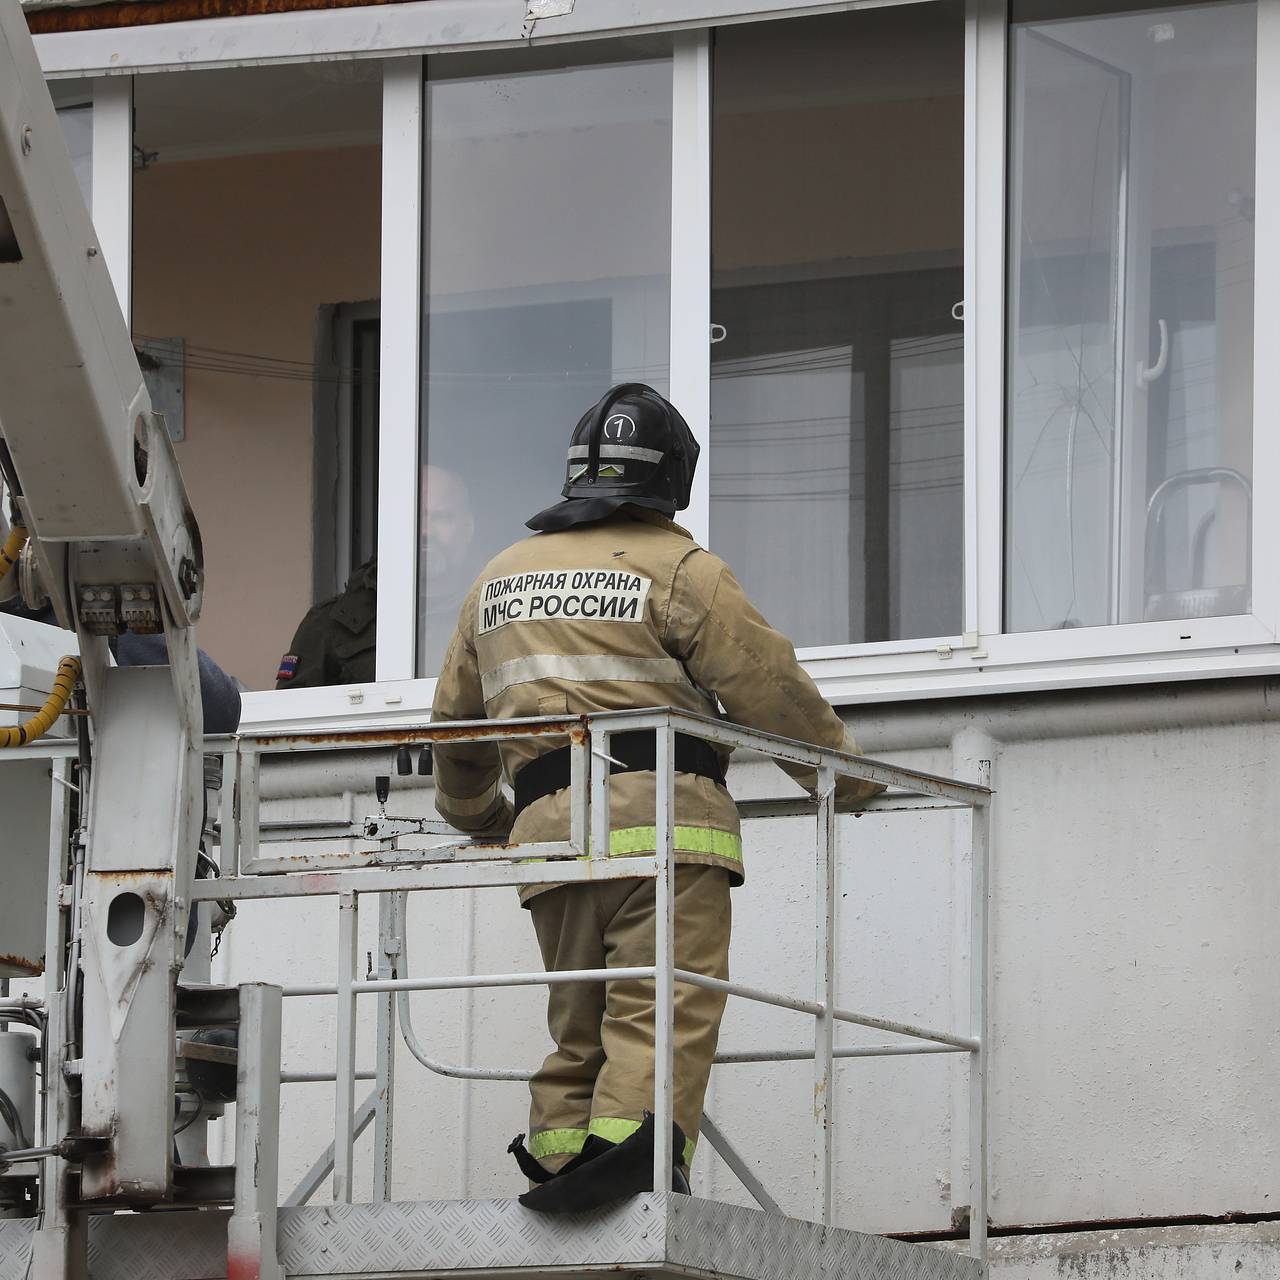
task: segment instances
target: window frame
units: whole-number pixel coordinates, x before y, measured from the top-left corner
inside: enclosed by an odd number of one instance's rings
[[[1280,276],[1271,237],[1280,227],[1280,147],[1264,129],[1280,114],[1280,4],[1275,0],[1257,0],[1256,196],[1255,248],[1253,480],[1255,495],[1251,535],[1254,553],[1251,613],[1210,619],[1114,624],[1063,631],[1009,632],[1003,631],[1005,498],[989,491],[1004,480],[1005,284],[1009,255],[1006,241],[1009,10],[1007,0],[968,0],[977,86],[985,90],[998,73],[999,101],[989,94],[975,112],[977,163],[981,170],[972,247],[975,266],[998,259],[1001,267],[977,278],[979,337],[974,372],[982,389],[976,404],[978,484],[988,486],[979,494],[979,608],[982,664],[993,677],[992,692],[1003,691],[1002,669],[1033,668],[1041,685],[1075,686],[1092,663],[1121,663],[1129,681],[1206,677],[1277,669],[1278,583],[1262,571],[1261,549],[1276,545],[1274,505],[1265,496],[1280,497],[1280,449],[1255,425],[1266,418],[1262,406],[1279,404],[1280,380],[1266,354],[1275,338],[1276,320],[1270,314]]]
[[[315,365],[329,384],[317,389],[314,401],[313,505],[315,510],[312,576],[314,598],[323,600],[341,590],[354,570],[370,558],[360,546],[371,515],[376,519],[376,468],[370,493],[364,479],[370,455],[377,456],[376,436],[370,446],[361,413],[366,384],[361,356],[366,344],[364,334],[370,327],[380,328],[380,310],[376,301],[323,304],[316,328]],[[372,529],[375,545],[378,529]]]
[[[826,696],[840,704],[1280,672],[1280,578],[1261,553],[1280,545],[1280,440],[1254,427],[1253,607],[1250,615],[1020,633],[1003,632],[1005,510],[1004,443],[1009,0],[966,0],[964,156],[964,544],[963,631],[955,636],[801,649],[797,653]],[[384,56],[380,389],[378,680],[369,685],[246,694],[246,722],[257,726],[386,721],[420,716],[429,709],[434,681],[414,678],[418,431],[423,189],[424,55],[446,56],[449,45],[507,47],[525,42],[524,4],[495,0],[487,17],[471,6],[435,0],[399,6],[392,18],[416,21],[417,33],[385,28],[372,47],[363,10],[297,14],[287,58]],[[536,20],[538,41],[674,30],[672,185],[683,197],[672,205],[671,389],[704,449],[710,449],[711,36],[713,26],[865,7],[865,0],[843,3],[655,0],[642,26],[624,0],[600,0],[591,13]],[[1280,231],[1280,0],[1257,0],[1254,424],[1280,402],[1280,363],[1267,357],[1280,343]],[[182,25],[182,50],[165,26],[132,30],[123,55],[117,32],[103,31],[37,38],[46,72],[58,78],[98,74],[268,62],[285,59],[271,25],[253,17]],[[130,75],[95,80],[94,212],[103,246],[127,307],[131,160],[124,130],[131,93]],[[709,528],[709,466],[703,465],[683,522],[705,546]]]
[[[95,78],[92,82],[91,214],[106,263],[126,320],[131,319],[132,277],[133,81],[131,76]]]

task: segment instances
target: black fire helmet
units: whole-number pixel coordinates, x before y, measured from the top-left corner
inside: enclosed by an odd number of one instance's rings
[[[571,439],[562,501],[530,518],[525,524],[536,531],[553,531],[602,519],[627,503],[652,509],[669,516],[688,506],[700,448],[683,417],[668,400],[646,384],[628,383],[613,387],[579,420]]]

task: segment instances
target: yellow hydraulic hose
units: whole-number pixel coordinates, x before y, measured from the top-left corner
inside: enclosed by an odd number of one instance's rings
[[[0,749],[21,746],[36,740],[46,733],[62,713],[80,675],[81,669],[80,658],[73,656],[65,656],[60,661],[50,694],[44,705],[34,717],[24,723],[14,727],[0,728]]]
[[[0,579],[4,578],[13,568],[17,562],[20,553],[29,536],[26,528],[16,524],[11,527],[3,546],[0,550]]]

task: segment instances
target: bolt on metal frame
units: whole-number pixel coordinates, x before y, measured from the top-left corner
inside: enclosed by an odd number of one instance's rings
[[[415,1037],[407,1003],[409,992],[647,979],[655,982],[654,1187],[664,1187],[672,1161],[674,987],[684,982],[814,1017],[812,1049],[774,1048],[717,1055],[717,1062],[814,1061],[813,1204],[816,1219],[830,1226],[833,1212],[834,1064],[838,1058],[936,1053],[969,1054],[970,1244],[972,1254],[985,1258],[987,1221],[987,1062],[989,764],[977,782],[962,782],[810,745],[686,712],[666,708],[571,717],[428,724],[367,731],[323,731],[223,740],[221,878],[195,882],[194,900],[289,898],[329,895],[339,898],[339,953],[336,983],[286,986],[285,997],[338,997],[335,1072],[281,1073],[283,1082],[336,1081],[333,1156],[322,1156],[289,1202],[305,1201],[332,1166],[334,1201],[352,1202],[354,1138],[375,1119],[375,1200],[390,1200],[394,1028],[398,1001],[402,1034],[415,1057],[431,1070],[455,1078],[528,1080],[528,1070],[445,1065],[429,1058]],[[677,969],[674,958],[675,732],[815,768],[817,797],[743,802],[739,812],[748,819],[815,814],[815,989],[811,1000]],[[835,985],[836,778],[845,776],[882,783],[891,790],[861,807],[862,813],[966,808],[970,815],[970,1005],[967,1031],[939,1030],[839,1008]],[[303,872],[262,857],[259,778],[263,755],[449,742],[503,741],[533,737],[568,738],[571,763],[569,840],[495,846],[460,838],[442,822],[424,819],[368,819],[354,848],[297,861]],[[655,879],[655,964],[627,968],[392,978],[382,960],[403,956],[404,895],[414,891],[585,882],[627,877]],[[613,734],[648,730],[656,734],[656,851],[645,855],[609,856],[609,743]],[[379,977],[358,978],[358,925],[360,896],[380,895]],[[379,995],[376,1070],[356,1069],[356,1009],[359,996]],[[864,1026],[904,1038],[899,1043],[837,1048],[836,1023]],[[741,1178],[746,1167],[712,1123],[703,1130]],[[377,1081],[371,1097],[357,1109],[354,1088],[357,1078]],[[764,1208],[777,1209],[762,1188],[742,1179]]]

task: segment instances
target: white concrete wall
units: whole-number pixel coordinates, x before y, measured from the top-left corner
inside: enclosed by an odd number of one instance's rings
[[[1276,855],[1280,725],[1272,721],[1280,684],[1246,681],[903,706],[851,716],[867,752],[942,773],[970,768],[951,754],[954,734],[987,732],[997,739],[993,882],[992,1218],[999,1225],[1274,1212],[1279,1179],[1280,1050],[1280,867]],[[942,813],[841,819],[840,1003],[940,1026],[962,1018],[963,971],[951,969],[953,818]],[[851,1062],[839,1067],[838,1222],[873,1231],[940,1231],[967,1196],[952,1148],[951,1089],[961,1081],[959,1060],[939,1057]],[[522,1184],[504,1146],[527,1123],[524,1087],[432,1078],[400,1050],[395,1197],[514,1194]],[[803,822],[759,823],[746,834],[748,883],[736,893],[733,968],[738,979],[804,994],[813,982],[811,864]],[[807,1215],[809,1064],[717,1067],[707,1106],[788,1211]],[[409,920],[413,973],[536,968],[532,931],[511,890],[417,896]],[[417,1030],[432,1053],[451,1061],[531,1066],[548,1047],[540,990],[415,996]],[[223,946],[228,980],[331,981],[337,919],[332,901],[245,907]],[[332,1087],[300,1084],[286,1088],[281,1184],[286,1191],[332,1135]],[[332,1000],[287,1001],[285,1061],[289,1069],[318,1069],[333,1061]],[[800,1015],[733,1004],[722,1035],[723,1047],[806,1043],[812,1024]],[[724,1165],[704,1151],[694,1172],[697,1193],[749,1203]],[[765,763],[747,763],[733,778],[738,795],[782,792],[789,784]],[[376,908],[371,898],[363,913],[371,951]],[[394,801],[410,811],[428,795],[403,792]],[[367,1186],[369,1135],[359,1153]],[[371,1033],[360,1060],[373,1064]]]
[[[991,1280],[1117,1280],[1274,1280],[1280,1256],[1280,1232],[1274,1222],[1217,1226],[1167,1227],[1015,1236],[994,1240],[991,1252]]]

